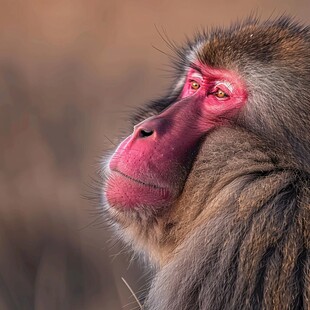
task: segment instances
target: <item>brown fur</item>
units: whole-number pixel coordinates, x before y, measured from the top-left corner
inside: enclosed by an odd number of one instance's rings
[[[247,133],[229,128],[224,128],[211,134],[206,140],[186,184],[182,195],[167,218],[174,218],[175,224],[164,241],[176,245],[172,254],[166,247],[166,261],[153,284],[146,309],[182,309],[202,309],[293,309],[302,307],[307,309],[309,305],[308,296],[310,287],[308,253],[310,222],[309,180],[305,180],[302,174],[291,165],[288,159],[268,151],[262,142]],[[202,296],[194,295],[195,290],[204,291]]]

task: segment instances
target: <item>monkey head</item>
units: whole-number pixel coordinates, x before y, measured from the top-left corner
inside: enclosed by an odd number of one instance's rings
[[[306,173],[310,173],[310,141],[309,137],[310,127],[310,30],[286,18],[281,18],[274,21],[261,22],[251,19],[227,29],[217,29],[199,34],[194,40],[178,51],[176,79],[168,94],[140,109],[133,118],[133,132],[121,142],[107,163],[104,190],[104,200],[109,214],[115,223],[122,227],[122,236],[131,243],[140,252],[147,253],[151,260],[160,265],[168,263],[172,254],[183,241],[192,222],[192,225],[203,208],[208,208],[207,202],[198,208],[193,202],[200,195],[193,188],[189,189],[190,180],[198,175],[201,183],[207,184],[212,175],[198,173],[197,166],[209,165],[217,159],[200,158],[202,152],[206,154],[214,149],[214,143],[226,156],[235,156],[254,142],[269,154],[268,159],[272,158],[273,170],[285,157],[285,165]],[[222,164],[227,162],[229,158],[217,154]],[[245,142],[240,144],[237,135],[244,137]],[[204,189],[204,197],[208,196],[211,190]],[[229,143],[232,155],[225,149]],[[233,142],[228,139],[235,139],[235,148]],[[229,134],[236,131],[240,134]],[[186,204],[180,202],[185,200]]]
[[[197,63],[194,68],[189,68],[183,88],[178,100],[160,114],[147,119],[136,125],[132,134],[120,144],[109,164],[111,175],[108,181],[106,194],[109,202],[117,208],[138,208],[148,206],[148,208],[161,208],[171,204],[178,196],[182,188],[196,150],[203,135],[215,127],[226,122],[225,118],[230,118],[240,109],[245,102],[247,95],[245,88],[241,79],[233,73],[225,70],[220,70],[205,66],[201,66]]]

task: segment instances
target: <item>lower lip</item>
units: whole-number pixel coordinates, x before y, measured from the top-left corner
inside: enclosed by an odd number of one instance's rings
[[[113,171],[108,180],[106,185],[105,192],[106,197],[108,202],[111,207],[122,208],[128,209],[140,207],[153,207],[155,208],[162,207],[171,203],[172,196],[168,189],[158,187],[141,182],[136,180],[117,171]]]

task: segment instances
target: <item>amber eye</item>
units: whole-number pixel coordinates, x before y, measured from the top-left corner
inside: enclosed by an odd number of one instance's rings
[[[196,90],[198,90],[200,88],[200,84],[198,82],[194,81],[190,81],[190,85],[191,89]]]
[[[220,89],[217,89],[213,94],[218,98],[220,99],[227,98],[228,96],[225,92]]]

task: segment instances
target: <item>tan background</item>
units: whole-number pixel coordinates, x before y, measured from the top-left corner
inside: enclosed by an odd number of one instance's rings
[[[286,12],[309,24],[310,19],[310,0],[262,1],[246,0],[228,1],[146,1],[50,0],[6,1],[0,0],[0,11],[0,254],[0,275],[14,301],[27,288],[34,301],[28,308],[45,309],[134,309],[136,305],[129,291],[121,281],[122,276],[139,296],[145,287],[144,282],[148,277],[148,267],[143,271],[137,268],[136,260],[130,261],[128,251],[118,244],[112,247],[114,240],[103,224],[98,208],[82,197],[94,191],[89,185],[99,166],[100,157],[112,146],[110,141],[125,127],[124,119],[132,108],[159,95],[169,84],[169,59],[155,48],[170,53],[169,49],[156,30],[167,32],[169,37],[179,43],[203,26],[227,25],[254,12],[265,18]],[[85,283],[84,292],[86,298],[78,303],[79,307],[64,303],[57,306],[53,304],[56,295],[63,292],[62,270],[70,267],[63,266],[63,248],[72,243],[80,255],[85,255],[93,269],[89,273],[83,262],[76,268],[82,270],[86,280],[75,280]],[[55,283],[46,290],[52,278]],[[96,224],[87,225],[97,218]],[[56,246],[50,246],[51,239]]]

